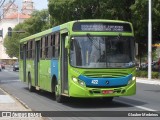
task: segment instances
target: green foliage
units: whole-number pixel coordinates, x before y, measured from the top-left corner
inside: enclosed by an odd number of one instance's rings
[[[154,79],[158,79],[159,77],[159,73],[157,72],[152,72],[152,78]]]
[[[18,30],[21,28],[21,29],[26,31],[26,33],[25,34],[21,34],[13,33],[18,35],[13,38],[14,35],[10,38],[6,38],[5,45],[7,52],[10,56],[14,56],[14,54],[10,52],[16,51],[14,53],[17,51],[18,47],[8,44],[18,44],[19,39],[39,32],[46,29],[50,28],[51,26],[55,26],[69,21],[81,19],[112,19],[129,21],[133,23],[135,34],[136,41],[139,43],[139,53],[140,57],[145,56],[148,50],[147,46],[148,36],[148,0],[48,0],[49,13],[45,10],[40,11],[36,11],[33,13],[31,18],[27,20],[18,27],[21,27],[16,29]],[[153,27],[152,31],[153,35],[153,43],[160,41],[160,21],[159,23],[160,17],[160,0],[156,0],[152,1],[152,22]],[[16,49],[11,51],[12,46]],[[52,21],[49,25],[49,19]],[[12,40],[15,42],[8,42]],[[52,16],[49,18],[49,14]],[[12,30],[15,30],[17,26],[16,27]]]
[[[148,76],[148,72],[147,71],[143,71],[139,70],[136,72],[136,76],[139,77],[147,78]],[[152,72],[152,78],[154,79],[158,79],[159,77],[159,72]]]
[[[148,49],[147,40],[148,42],[148,0],[49,0],[49,5],[48,3],[49,8],[49,12],[53,19],[52,22],[53,26],[58,25],[72,20],[85,19],[115,19],[129,21],[133,23],[133,25],[135,32],[135,36],[136,40],[139,44],[139,53],[140,57],[141,57],[147,54],[144,53],[147,53]],[[153,33],[153,43],[160,41],[160,21],[159,23],[160,17],[160,0],[153,0],[152,3],[152,11]]]
[[[54,19],[54,20],[53,24],[56,25],[73,20],[84,19],[117,19],[126,20],[131,19],[131,11],[130,6],[133,4],[134,0],[128,1],[130,0],[120,0],[122,1],[116,0],[84,0],[86,1],[82,0],[49,0],[49,5],[48,3],[49,8],[49,12]]]
[[[136,39],[139,44],[139,50],[140,56],[143,56],[145,52],[146,54],[148,50],[148,45],[147,47],[148,41],[148,0],[135,0],[135,3],[131,6],[132,14],[132,22],[134,26],[135,31],[135,35]],[[152,37],[153,43],[157,43],[155,42],[160,41],[160,21],[159,23],[160,17],[160,0],[153,0],[152,3]]]
[[[18,57],[19,55],[19,40],[30,35],[40,32],[46,29],[50,28],[49,19],[49,15],[47,10],[43,10],[41,11],[35,11],[32,15],[32,17],[24,21],[24,22],[17,25],[15,27],[13,30],[14,31],[25,31],[25,33],[19,33],[13,32],[11,37],[6,36],[4,42],[4,46],[6,49],[6,53],[11,57]]]

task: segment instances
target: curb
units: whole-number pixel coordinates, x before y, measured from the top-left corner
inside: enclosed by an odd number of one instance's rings
[[[10,94],[6,91],[4,89],[0,88],[1,91],[4,92],[5,95],[9,95],[15,102],[15,105],[17,103],[21,105],[20,107],[24,107],[22,108],[26,109],[26,111],[32,111],[29,107],[18,98],[14,96],[11,95],[13,94]]]
[[[150,80],[146,78],[137,78],[136,81],[138,83],[151,84],[156,85],[160,85],[160,80],[156,79],[152,79]]]

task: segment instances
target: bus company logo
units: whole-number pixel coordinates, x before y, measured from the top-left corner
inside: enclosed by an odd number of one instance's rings
[[[107,86],[109,83],[109,81],[106,81]]]

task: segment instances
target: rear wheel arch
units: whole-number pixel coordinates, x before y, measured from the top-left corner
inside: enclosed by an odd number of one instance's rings
[[[29,81],[30,79],[31,81],[31,74],[29,70],[28,75],[28,83]]]
[[[55,92],[55,87],[58,83],[57,78],[54,74],[52,77],[51,90],[51,92]]]
[[[34,87],[32,85],[31,74],[32,73],[28,72],[28,88],[30,92],[34,91]]]

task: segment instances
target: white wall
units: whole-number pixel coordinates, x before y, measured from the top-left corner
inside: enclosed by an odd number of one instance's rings
[[[5,49],[3,45],[4,39],[7,34],[8,36],[8,27],[11,27],[13,29],[18,23],[18,19],[2,19],[0,22],[0,30],[4,29],[3,30],[3,37],[4,38],[0,37],[0,59],[12,59],[12,58],[11,58],[6,54]],[[25,19],[20,19],[19,22],[23,22],[24,20]],[[13,60],[14,59],[16,58],[13,58]]]

